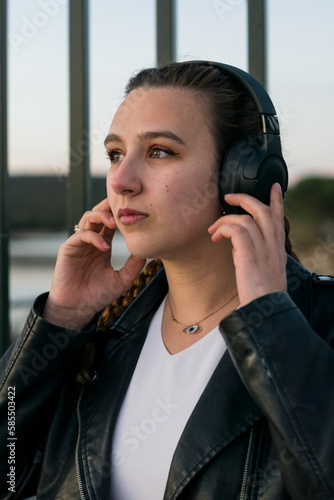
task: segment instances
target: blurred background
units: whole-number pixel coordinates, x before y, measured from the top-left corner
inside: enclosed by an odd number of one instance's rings
[[[280,121],[283,152],[289,168],[290,187],[286,197],[286,213],[291,222],[293,245],[303,264],[312,271],[324,274],[334,274],[334,160],[332,151],[334,103],[332,95],[334,84],[333,48],[334,44],[334,2],[330,0],[267,0],[259,1],[233,0],[166,0],[164,6],[172,6],[172,15],[158,11],[163,3],[155,0],[125,0],[121,1],[101,0],[82,2],[75,0],[7,0],[7,62],[8,174],[6,189],[9,229],[9,290],[11,334],[13,339],[20,330],[35,296],[49,289],[58,246],[65,240],[75,216],[69,219],[68,186],[69,165],[81,165],[83,155],[88,163],[89,175],[82,179],[73,177],[72,183],[86,191],[85,178],[89,185],[90,198],[80,199],[79,204],[92,206],[105,196],[105,178],[108,168],[103,142],[114,114],[123,97],[123,89],[130,75],[143,67],[155,66],[157,62],[171,57],[179,61],[194,59],[216,60],[237,66],[258,76],[267,89],[275,105]],[[71,147],[70,112],[77,75],[70,72],[77,62],[75,44],[70,45],[71,35],[75,34],[76,20],[70,21],[70,5],[88,7],[84,69],[89,85],[82,93],[86,115],[81,123],[87,124],[84,140],[89,146],[89,155]],[[171,54],[159,45],[159,34],[172,22]],[[128,255],[123,240],[118,236],[115,243],[116,266],[120,266]],[[250,54],[250,28],[256,41],[257,31],[263,43]],[[259,15],[249,24],[249,8],[258,5]]]

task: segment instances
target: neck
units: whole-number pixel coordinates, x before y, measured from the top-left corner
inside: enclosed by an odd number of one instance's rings
[[[235,295],[237,291],[236,286],[231,244],[229,240],[224,240],[221,244],[215,244],[209,251],[205,253],[205,257],[197,258],[191,257],[186,260],[178,261],[169,260],[164,261],[164,265],[169,286],[169,298],[174,316],[180,321],[186,323],[193,322],[200,319],[216,309]],[[231,302],[231,306],[235,307],[236,297]]]

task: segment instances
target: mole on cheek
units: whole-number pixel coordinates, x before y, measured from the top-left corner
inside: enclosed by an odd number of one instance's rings
[[[166,190],[166,192],[170,192],[169,191],[168,187],[170,186],[166,185],[165,184]]]

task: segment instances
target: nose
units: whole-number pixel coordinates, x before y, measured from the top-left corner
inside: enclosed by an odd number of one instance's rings
[[[140,169],[139,162],[134,159],[135,158],[125,157],[119,165],[115,169],[111,168],[109,175],[109,183],[113,191],[117,194],[134,196],[141,192],[142,188],[142,182],[140,176]]]

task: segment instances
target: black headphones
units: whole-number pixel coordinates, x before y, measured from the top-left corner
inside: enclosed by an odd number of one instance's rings
[[[251,97],[255,104],[259,115],[261,130],[259,135],[244,136],[232,143],[221,166],[219,178],[219,195],[222,206],[227,214],[236,213],[246,213],[239,207],[235,207],[227,204],[224,199],[224,194],[244,192],[251,195],[268,205],[270,201],[270,188],[276,182],[280,183],[284,195],[288,185],[288,173],[286,164],[282,156],[279,125],[274,106],[267,92],[257,80],[246,72],[238,68],[221,63],[206,61],[192,61],[201,65],[214,67],[238,81]]]

